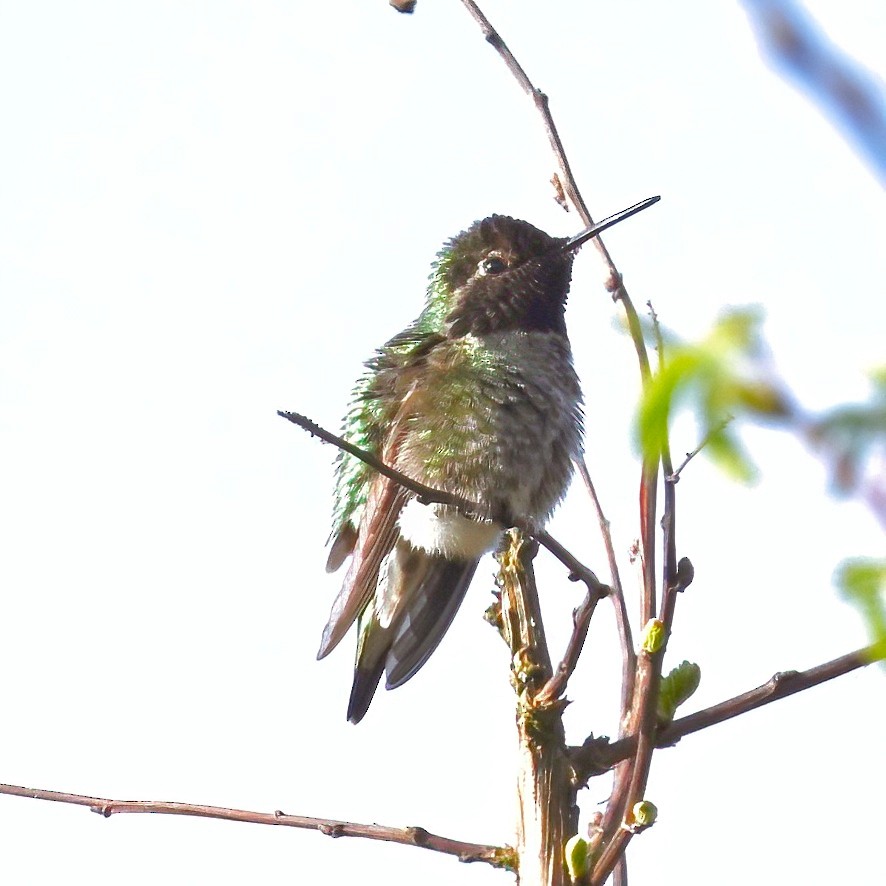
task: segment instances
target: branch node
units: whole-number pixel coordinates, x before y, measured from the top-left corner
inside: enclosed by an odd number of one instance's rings
[[[338,838],[345,835],[345,831],[344,826],[340,823],[334,823],[332,824],[324,824],[318,825],[318,829],[322,833],[333,838]]]
[[[780,689],[782,685],[797,677],[799,673],[797,670],[788,670],[774,673],[769,682],[773,691],[776,691]]]
[[[617,302],[626,295],[623,284],[623,274],[611,268],[604,285],[605,289],[611,296],[613,302]]]
[[[416,846],[423,847],[429,842],[430,834],[425,828],[418,826],[411,826],[406,829]]]

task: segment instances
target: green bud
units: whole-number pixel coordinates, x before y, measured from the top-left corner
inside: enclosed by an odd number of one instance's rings
[[[659,651],[663,646],[666,638],[665,633],[665,627],[663,622],[657,618],[653,618],[648,621],[645,626],[641,638],[641,649],[649,654],[653,654]]]
[[[587,874],[589,867],[589,845],[587,840],[577,833],[567,841],[564,848],[564,860],[571,880],[575,881]]]
[[[632,815],[634,826],[637,830],[644,829],[651,826],[656,820],[658,812],[657,807],[649,801],[644,800],[635,804],[632,811]]]

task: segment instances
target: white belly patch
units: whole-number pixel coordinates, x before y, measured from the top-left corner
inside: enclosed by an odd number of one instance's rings
[[[413,498],[408,502],[400,513],[399,522],[400,533],[412,546],[446,558],[472,560],[493,549],[502,533],[501,527],[495,523],[470,520],[448,507],[437,503],[426,505]]]

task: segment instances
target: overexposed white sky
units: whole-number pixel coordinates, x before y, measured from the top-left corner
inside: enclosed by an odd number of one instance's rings
[[[422,0],[410,18],[376,2],[0,2],[0,557],[3,693],[0,781],[115,798],[176,800],[424,828],[480,843],[512,839],[514,744],[506,650],[483,620],[495,567],[484,562],[453,629],[430,662],[408,686],[379,696],[358,728],[345,722],[353,641],[319,664],[313,659],[340,577],[324,574],[333,452],[275,415],[294,408],[335,429],[362,361],[420,311],[430,261],[446,238],[493,211],[522,217],[558,236],[582,227],[551,200],[552,159],[534,111],[458,2]],[[687,337],[702,335],[725,305],[762,304],[775,363],[810,409],[867,396],[866,372],[884,359],[886,212],[881,185],[814,106],[763,63],[740,3],[485,0],[484,8],[538,86],[547,92],[580,185],[597,218],[658,192],[663,202],[605,235],[638,307],[651,299],[663,322]],[[647,796],[659,807],[659,823],[631,844],[632,884],[879,883],[883,856],[870,825],[883,796],[884,671],[871,668],[685,740],[657,755]],[[686,713],[750,688],[780,669],[809,667],[866,643],[862,622],[831,588],[831,571],[843,556],[882,553],[882,532],[861,504],[828,500],[825,469],[793,439],[758,429],[744,435],[764,477],[753,490],[734,485],[698,458],[679,484],[678,551],[695,562],[697,581],[680,601],[668,666],[688,657],[702,664],[702,684]],[[412,849],[275,828],[156,816],[95,817],[83,809],[0,796],[5,882],[18,884],[295,883],[477,884],[510,883],[505,873]],[[567,318],[587,401],[588,459],[622,553],[636,535],[636,464],[629,428],[638,375],[591,249],[578,259]],[[611,613],[601,606],[565,717],[570,741],[616,729],[618,653]],[[819,0],[806,6],[841,47],[883,77],[886,7],[871,0]],[[588,500],[575,488],[550,530],[602,575],[606,567]],[[580,590],[542,553],[538,565],[553,647],[563,643]],[[674,452],[696,445],[692,422],[677,422]],[[584,796],[583,822],[608,794],[604,780]]]

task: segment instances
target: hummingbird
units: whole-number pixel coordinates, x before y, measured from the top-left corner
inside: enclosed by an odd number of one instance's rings
[[[318,658],[323,659],[358,621],[356,664],[346,717],[355,724],[365,716],[384,672],[388,690],[404,684],[426,663],[450,626],[483,555],[496,547],[505,531],[518,516],[542,526],[565,494],[582,447],[582,392],[573,364],[565,321],[565,309],[576,249],[601,231],[659,200],[648,199],[570,238],[553,237],[525,221],[497,214],[476,222],[444,245],[432,267],[424,309],[414,322],[378,349],[355,385],[342,437],[413,480],[477,504],[487,516],[463,513],[448,504],[428,503],[351,455],[340,451],[336,467],[335,504],[327,571],[336,572],[350,555],[351,561],[322,637]]]

